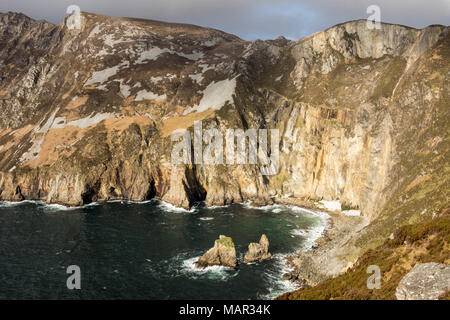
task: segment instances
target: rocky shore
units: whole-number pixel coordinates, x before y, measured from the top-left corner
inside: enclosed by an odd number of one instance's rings
[[[368,218],[357,216],[347,216],[341,213],[328,212],[329,216],[327,227],[322,236],[315,241],[315,246],[311,249],[307,251],[300,251],[286,258],[286,263],[293,270],[283,275],[283,279],[293,281],[301,287],[313,286],[329,278],[334,277],[344,272],[351,267],[358,257],[360,249],[348,244],[349,240],[364,227],[368,225]],[[315,209],[311,204],[310,209]]]

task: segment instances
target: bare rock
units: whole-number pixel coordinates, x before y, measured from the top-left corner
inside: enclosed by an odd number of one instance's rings
[[[416,264],[412,270],[401,280],[396,290],[396,296],[398,300],[437,300],[439,296],[450,289],[450,266],[445,264],[433,263],[424,263],[422,264]]]
[[[214,247],[210,249],[196,262],[196,266],[200,268],[204,268],[208,266],[224,266],[233,268],[237,268],[237,263],[236,252],[234,244],[231,237],[220,235],[219,239],[215,240]]]
[[[268,259],[272,257],[272,255],[269,251],[269,241],[266,235],[264,234],[263,234],[260,239],[259,243],[250,243],[248,247],[248,251],[244,257],[244,261],[248,263],[253,262],[260,261]]]

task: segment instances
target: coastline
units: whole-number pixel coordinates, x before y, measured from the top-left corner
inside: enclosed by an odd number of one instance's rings
[[[334,277],[342,273],[354,263],[358,257],[359,252],[357,248],[353,248],[345,247],[345,245],[352,236],[367,225],[367,218],[358,216],[348,216],[341,213],[334,212],[319,208],[310,200],[287,198],[276,198],[271,206],[276,205],[289,206],[327,214],[326,221],[324,224],[324,228],[319,237],[314,239],[314,244],[309,248],[298,248],[295,253],[290,254],[285,257],[283,262],[287,269],[281,280],[288,280],[299,288],[307,286],[314,286],[330,277]],[[55,203],[50,203],[40,200],[24,200],[20,201],[0,201],[0,203],[5,203],[11,205],[18,205],[31,202],[38,203],[61,210],[68,210],[98,205],[103,202],[96,202],[81,206],[68,206]],[[194,210],[187,210],[158,199],[146,200],[148,201],[116,200],[104,201],[104,202],[145,203],[156,201],[167,210],[181,212],[191,212]],[[241,204],[256,208],[266,207],[253,202],[249,201],[241,203]]]
[[[363,216],[348,216],[342,213],[319,209],[320,211],[328,214],[329,218],[325,229],[320,237],[315,240],[315,244],[311,249],[303,251],[298,251],[286,258],[286,265],[292,270],[284,275],[283,278],[291,281],[302,287],[314,286],[325,280],[336,276],[344,272],[355,263],[359,256],[360,252],[359,248],[353,246],[348,244],[349,240],[369,223],[368,218]],[[283,199],[277,203],[288,205],[305,206],[312,210],[319,210],[312,202],[301,200]]]

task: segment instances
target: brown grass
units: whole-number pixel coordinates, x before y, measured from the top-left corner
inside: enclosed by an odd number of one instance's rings
[[[418,263],[436,262],[449,264],[450,258],[449,244],[450,240],[450,216],[446,210],[439,216],[430,220],[403,226],[397,230],[392,240],[386,240],[384,244],[374,249],[369,250],[359,258],[355,265],[345,273],[335,278],[326,280],[314,287],[301,289],[281,296],[276,299],[302,300],[333,299],[388,299],[395,299],[395,291],[401,279]],[[372,290],[367,288],[366,282],[369,275],[366,271],[369,265],[376,265],[380,267],[382,274],[381,288]]]
[[[162,121],[161,136],[163,137],[167,137],[175,131],[179,129],[186,129],[192,127],[194,123],[194,121],[199,120],[203,120],[211,117],[215,114],[213,110],[208,110],[198,113],[193,113],[183,116],[177,117],[173,117]]]

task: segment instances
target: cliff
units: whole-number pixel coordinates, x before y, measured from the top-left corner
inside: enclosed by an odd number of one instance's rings
[[[65,20],[58,25],[31,19],[21,14],[7,13],[0,15],[0,200],[17,200],[30,199],[73,205],[116,199],[144,200],[156,198],[185,208],[202,199],[209,205],[220,205],[249,200],[264,204],[284,199],[302,199],[339,201],[343,209],[358,210],[373,223],[348,245],[355,249],[348,259],[355,260],[361,253],[361,249],[381,243],[398,226],[428,218],[448,204],[449,112],[450,27],[435,25],[420,30],[392,24],[382,24],[381,30],[368,30],[365,20],[346,22],[297,41],[290,41],[281,37],[275,40],[249,42],[217,30],[188,25],[138,19],[114,18],[82,12],[81,29],[68,29]],[[202,120],[203,129],[216,128],[223,133],[227,128],[280,129],[280,161],[278,174],[263,176],[256,164],[217,165],[198,164],[176,165],[170,160],[174,143],[169,137],[174,130],[192,128],[195,120]]]

